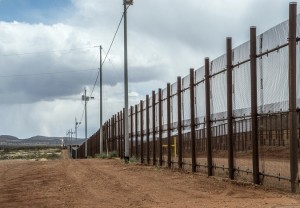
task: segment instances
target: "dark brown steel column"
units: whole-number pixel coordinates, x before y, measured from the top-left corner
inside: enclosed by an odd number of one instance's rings
[[[156,145],[155,130],[155,91],[152,91],[152,143],[153,159],[153,165],[156,165]]]
[[[111,135],[111,119],[109,119],[108,122],[108,129],[107,133],[108,131],[107,144],[107,152],[111,151],[110,150]]]
[[[105,150],[106,152],[107,148],[107,122],[104,123],[103,134],[103,154]]]
[[[143,165],[144,161],[144,146],[143,135],[144,137],[143,132],[143,102],[144,101],[140,100],[140,136],[141,148],[140,146],[141,150],[140,148],[141,154],[141,162]]]
[[[167,83],[167,146],[168,144],[167,151],[167,157],[168,168],[171,168],[172,165],[171,160],[171,107],[170,109],[171,105],[170,87],[170,83]]]
[[[118,140],[118,154],[120,158],[121,156],[121,147],[120,149],[121,145],[121,139],[120,130],[121,132],[120,125],[120,120],[121,122],[120,117],[120,112],[118,112],[117,115],[117,126],[118,138],[117,136]]]
[[[149,95],[146,95],[146,138],[147,142],[146,140],[147,144],[147,164],[151,163],[150,162],[150,149],[149,134]]]
[[[114,137],[113,132],[113,115],[110,120],[110,139],[109,150],[110,152],[113,151],[113,135]]]
[[[256,58],[256,27],[252,26],[250,29],[250,59],[251,81],[251,109],[252,131],[252,135],[251,133],[252,141],[252,145],[253,153],[252,151],[253,167],[253,183],[255,184],[259,184],[259,165],[258,139],[259,137],[258,132],[258,128],[257,107],[257,79]]]
[[[297,15],[297,2],[293,2],[289,4],[289,63],[289,119],[290,141],[290,164],[291,186],[291,191],[294,193],[298,191],[298,177],[297,179],[298,171],[298,149],[297,126],[297,121],[296,100],[297,96],[296,91],[296,52],[296,37]]]
[[[110,131],[109,146],[109,152],[113,151],[113,117],[111,117],[110,122]]]
[[[122,134],[122,135],[121,139],[122,137],[121,150],[121,158],[123,159],[125,155],[125,151],[124,153],[125,147],[125,136],[124,138],[125,132],[125,108],[123,108],[122,114],[121,118],[122,122],[121,128],[122,126],[122,132],[121,130]]]
[[[205,76],[206,102],[206,128],[207,146],[207,160],[208,172],[208,176],[212,176],[213,174],[212,154],[211,137],[211,122],[210,113],[211,115],[210,106],[210,83],[209,62],[209,58],[205,58]]]
[[[117,114],[115,114],[114,117],[114,151],[118,152],[117,151],[118,142],[117,129]]]
[[[177,109],[178,115],[178,123],[177,127],[178,135],[178,166],[181,170],[183,168],[182,159],[182,122],[181,101],[182,103],[181,96],[181,77],[177,77],[177,99],[178,111]]]
[[[114,151],[114,116],[112,116],[111,121],[111,138],[110,147],[110,151]]]
[[[159,141],[159,165],[162,166],[162,161],[163,163],[162,156],[162,92],[161,88],[159,88],[158,93],[158,108],[159,112],[158,113],[159,129],[158,132],[159,130],[159,139],[158,137]]]
[[[119,136],[120,140],[120,148],[119,146],[120,150],[120,158],[122,158],[122,125],[123,127],[122,123],[123,124],[122,120],[122,116],[123,112],[121,110],[120,112],[120,123],[119,121],[120,129],[120,133],[119,131],[120,137]]]
[[[139,150],[138,145],[138,105],[135,105],[135,142],[136,148],[135,146],[136,159],[140,158],[139,157],[138,148]]]
[[[194,69],[190,69],[190,120],[191,138],[191,142],[192,156],[191,154],[192,160],[192,172],[196,172],[197,167],[196,156],[196,150],[195,133],[195,102],[194,85]]]
[[[114,120],[112,115],[111,122],[111,136],[110,147],[110,151],[113,151],[114,149]]]
[[[230,179],[234,179],[234,164],[233,151],[234,147],[233,146],[234,142],[233,141],[233,114],[232,95],[232,46],[232,41],[231,37],[228,37],[226,42],[227,48],[227,113],[228,141],[228,159],[229,177]]]
[[[130,123],[131,121],[130,130],[131,139],[130,150],[130,157],[134,156],[133,155],[133,138],[134,138],[133,134],[134,136],[133,131],[133,106],[131,106],[130,109]]]

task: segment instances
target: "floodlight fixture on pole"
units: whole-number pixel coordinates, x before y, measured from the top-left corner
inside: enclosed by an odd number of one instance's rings
[[[123,0],[124,12],[124,96],[125,102],[124,100],[125,105],[124,116],[124,128],[125,146],[124,159],[126,163],[129,162],[129,133],[128,114],[128,70],[128,66],[127,47],[127,5],[133,5],[133,0]]]
[[[126,5],[133,5],[133,0],[125,0]]]

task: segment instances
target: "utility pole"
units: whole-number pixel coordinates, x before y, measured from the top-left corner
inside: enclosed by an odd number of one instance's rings
[[[78,139],[77,135],[77,131],[78,127],[81,123],[82,122],[77,122],[77,118],[75,116],[75,139],[77,140]]]
[[[69,134],[69,129],[66,133],[66,140],[64,141],[65,143],[66,148],[69,143],[69,138],[68,140]]]
[[[74,132],[73,132],[71,128],[70,133],[70,146],[72,146],[72,136]]]
[[[87,157],[87,102],[88,102],[90,98],[93,99],[95,98],[93,97],[91,97],[87,96],[86,93],[86,89],[85,87],[84,94],[83,96],[82,94],[82,100],[84,101],[85,105],[85,157]]]
[[[127,47],[127,5],[133,5],[133,0],[123,0],[124,12],[124,84],[125,104],[124,121],[125,147],[125,153],[124,158],[125,162],[128,162],[129,160],[129,136],[128,113],[128,66]]]
[[[100,83],[100,126],[99,130],[100,136],[100,154],[104,153],[103,152],[103,140],[102,123],[102,115],[103,117],[102,110],[103,107],[102,102],[102,47],[100,44],[100,66],[99,70],[100,80],[99,79]]]
[[[85,157],[87,157],[87,100],[86,91],[86,87],[84,93],[85,108]]]

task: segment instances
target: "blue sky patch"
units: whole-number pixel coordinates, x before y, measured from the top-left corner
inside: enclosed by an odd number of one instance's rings
[[[32,23],[39,23],[50,24],[55,23],[61,19],[65,14],[65,13],[70,11],[72,4],[71,0],[0,0],[0,21],[12,22],[13,21]]]

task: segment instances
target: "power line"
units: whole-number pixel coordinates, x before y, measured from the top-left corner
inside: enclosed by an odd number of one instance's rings
[[[85,108],[83,108],[82,115],[81,114],[80,124],[82,121],[85,110]]]
[[[115,67],[111,60],[107,55],[108,54],[104,51],[103,47],[102,49],[104,53],[107,57],[107,58],[113,67]]]
[[[124,13],[123,13],[120,20],[115,33],[109,47],[108,52],[107,52],[105,57],[102,63],[100,64],[103,66],[107,58],[108,58],[111,63],[112,64],[111,60],[108,57],[108,55],[110,51],[115,40],[116,36],[118,32],[124,16]],[[98,80],[99,74],[99,70],[97,74],[97,75],[92,91],[90,95],[90,97],[92,96],[93,92]],[[82,121],[85,109],[84,108],[81,116],[80,122]],[[96,47],[101,47],[99,46],[93,46]],[[126,10],[130,7],[128,6]]]
[[[113,38],[108,50],[108,52],[107,52],[102,64],[103,65],[104,64],[109,53],[113,44],[117,34],[120,26],[122,22],[124,15],[124,13],[123,13],[119,23],[116,31]],[[129,8],[128,6],[127,9]]]
[[[92,95],[94,90],[97,83],[97,82],[99,75],[99,71],[98,71],[96,79],[92,90],[90,94],[90,98]]]
[[[100,64],[103,66],[106,60],[109,53],[114,42],[117,34],[119,30],[121,24],[124,16],[124,13],[123,13],[120,20],[115,33],[109,47],[108,52],[107,52],[105,57],[102,63]],[[91,93],[90,96],[92,96],[92,94],[97,83],[98,78],[99,76],[99,72],[98,72],[93,88]],[[127,10],[129,8],[128,6]]]

